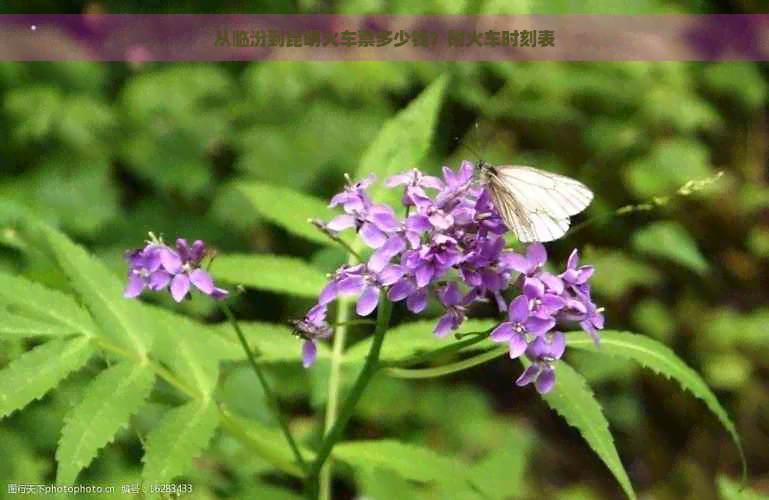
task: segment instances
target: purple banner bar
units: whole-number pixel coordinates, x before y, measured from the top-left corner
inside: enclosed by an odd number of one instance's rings
[[[292,60],[439,61],[519,60],[618,61],[769,60],[769,15],[508,15],[446,16],[376,15],[131,15],[86,14],[82,15],[0,15],[0,60],[26,60],[159,61]]]

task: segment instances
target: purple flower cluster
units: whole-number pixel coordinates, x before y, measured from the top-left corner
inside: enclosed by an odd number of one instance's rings
[[[588,281],[594,272],[591,266],[578,267],[578,251],[573,250],[568,260],[566,270],[557,276],[542,270],[547,258],[543,244],[536,243],[528,246],[525,258],[517,254],[513,267],[521,273],[519,279],[523,294],[512,300],[508,308],[508,320],[500,324],[491,332],[490,337],[494,342],[507,342],[509,346],[509,355],[513,359],[525,354],[532,363],[516,381],[518,387],[533,383],[541,394],[549,392],[555,384],[554,364],[565,352],[565,339],[562,332],[553,330],[557,323],[578,322],[583,329],[591,335],[598,346],[599,340],[597,331],[605,326],[602,310],[596,307],[591,299]]]
[[[207,271],[201,268],[201,264],[207,253],[204,242],[197,240],[190,246],[185,239],[177,239],[175,250],[150,234],[151,239],[144,248],[126,252],[125,258],[129,265],[128,280],[124,293],[124,298],[135,298],[145,290],[160,291],[168,287],[172,297],[177,302],[181,302],[189,293],[191,285],[215,299],[220,300],[228,296],[228,291],[215,287],[212,277]]]
[[[357,183],[348,182],[346,189],[332,198],[330,206],[341,206],[343,213],[320,227],[333,237],[340,231],[352,228],[357,232],[364,244],[373,250],[367,262],[339,268],[321,292],[317,304],[302,322],[295,322],[297,329],[305,331],[304,364],[308,367],[314,360],[314,349],[306,346],[320,336],[316,332],[331,333],[325,319],[327,305],[340,296],[357,296],[356,311],[361,317],[371,314],[383,296],[392,302],[404,301],[409,311],[419,314],[426,308],[430,294],[436,297],[446,310],[436,323],[434,333],[440,337],[459,327],[465,319],[468,305],[491,295],[502,310],[508,309],[508,319],[491,332],[492,341],[509,342],[511,358],[525,354],[533,363],[516,382],[520,386],[532,383],[543,393],[549,391],[554,383],[553,363],[561,357],[565,348],[563,333],[551,331],[560,321],[576,321],[598,342],[597,330],[603,327],[603,315],[591,301],[588,281],[593,272],[591,267],[577,267],[577,251],[572,252],[566,271],[557,277],[542,270],[547,256],[541,243],[528,246],[526,257],[505,249],[504,235],[507,230],[486,192],[473,178],[473,163],[464,162],[456,173],[444,166],[442,179],[424,174],[416,170],[392,177],[384,183],[388,188],[403,186],[402,204],[406,207],[406,218],[399,219],[391,207],[373,202],[366,192],[374,180],[373,175]],[[516,277],[524,293],[507,305],[502,295]]]

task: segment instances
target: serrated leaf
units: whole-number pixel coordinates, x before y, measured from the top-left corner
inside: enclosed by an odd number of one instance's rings
[[[80,333],[87,336],[95,336],[98,329],[86,310],[81,307],[73,298],[55,290],[49,289],[40,284],[18,277],[0,273],[0,304],[12,311],[18,311],[60,326],[69,333]]]
[[[424,483],[431,482],[443,484],[465,477],[466,465],[454,459],[442,456],[429,449],[392,440],[384,440],[368,441],[359,441],[339,443],[334,448],[332,454],[334,458],[357,469],[363,469],[380,468],[393,471],[403,478]]]
[[[107,369],[94,378],[85,389],[82,401],[67,414],[56,454],[57,466],[56,484],[73,485],[80,471],[91,463],[98,451],[114,438],[119,429],[128,425],[130,417],[138,411],[145,400],[149,397],[155,381],[155,375],[146,364],[122,362]]]
[[[104,264],[61,233],[43,225],[24,224],[20,231],[36,240],[42,235],[53,255],[52,256],[69,279],[75,291],[100,327],[99,334],[110,343],[116,343],[122,347],[136,353],[141,357],[146,356],[151,344],[154,331],[151,323],[142,312],[141,306],[137,303],[123,298],[122,285]]]
[[[690,269],[699,274],[705,274],[709,269],[709,264],[699,251],[696,242],[681,224],[674,221],[661,221],[652,224],[640,230],[633,233],[632,242],[634,249],[645,254],[667,259]]]
[[[429,352],[451,345],[453,338],[449,336],[442,338],[437,338],[433,333],[437,320],[423,320],[407,323],[393,328],[386,333],[379,360],[390,362],[403,360],[421,352]],[[358,362],[366,357],[374,338],[367,338],[349,348],[345,354],[345,362]],[[471,319],[464,322],[456,333],[480,332],[485,331],[495,326],[498,322],[491,320],[481,320]],[[477,343],[466,348],[467,351],[493,349],[499,345],[489,341]]]
[[[152,353],[175,374],[199,391],[198,396],[202,399],[208,399],[215,389],[219,375],[219,361],[227,356],[222,340],[210,335],[210,331],[204,326],[188,318],[157,307],[144,306],[142,313],[150,318],[162,334],[158,334],[153,345]]]
[[[87,336],[67,341],[55,339],[35,348],[16,359],[0,372],[0,418],[4,417],[38,399],[54,388],[71,373],[84,366],[95,350]]]
[[[9,337],[57,336],[70,335],[77,332],[73,328],[21,316],[13,315],[3,311],[0,315],[0,336]]]
[[[212,272],[217,278],[263,290],[285,293],[295,296],[313,298],[317,297],[327,281],[325,274],[313,266],[300,259],[292,257],[263,254],[261,255],[224,255],[217,257]]]
[[[719,403],[717,398],[697,373],[689,367],[666,346],[650,338],[629,332],[609,331],[601,331],[601,353],[634,361],[649,369],[674,380],[693,393],[695,397],[701,399],[716,416],[728,432],[738,450],[744,467],[746,466],[745,459],[739,436],[734,426],[723,407]],[[570,337],[567,346],[592,351],[597,350],[591,338]]]
[[[170,483],[173,479],[182,474],[193,458],[200,454],[207,446],[218,425],[218,411],[213,400],[208,399],[189,402],[179,407],[169,410],[147,436],[145,454],[142,460],[144,464],[142,478],[145,483]]]
[[[592,449],[606,465],[620,484],[629,499],[635,500],[636,496],[626,472],[623,467],[618,454],[606,419],[597,400],[583,377],[563,361],[557,364],[557,380],[554,390],[542,396],[548,405],[566,420],[569,424],[577,429]]]
[[[326,221],[331,220],[337,213],[328,207],[328,203],[309,195],[298,192],[288,188],[275,186],[254,181],[249,182],[237,182],[232,184],[232,188],[242,193],[257,212],[266,219],[278,225],[293,234],[323,245],[337,245],[332,240],[307,221],[317,218]]]
[[[371,173],[375,174],[380,182],[373,185],[370,190],[371,199],[381,201],[385,189],[382,182],[391,175],[416,167],[430,148],[435,129],[442,99],[449,81],[448,75],[444,74],[435,80],[415,99],[404,109],[387,122],[364,154],[356,177],[366,177]]]
[[[505,434],[499,437],[495,449],[480,461],[471,467],[468,475],[478,490],[486,495],[489,499],[502,500],[509,498],[522,498],[528,495],[525,479],[526,468],[530,451],[535,442],[533,434],[524,429],[516,428],[504,428]]]

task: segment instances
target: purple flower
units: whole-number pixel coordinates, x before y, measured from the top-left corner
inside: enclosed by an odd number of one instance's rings
[[[309,310],[303,320],[289,320],[294,327],[295,333],[304,340],[302,350],[303,367],[307,368],[315,362],[317,354],[316,340],[321,339],[325,339],[330,337],[332,333],[331,327],[326,321],[327,308],[318,304]]]
[[[372,248],[378,248],[387,241],[388,235],[399,228],[399,224],[391,207],[381,204],[374,204],[367,195],[366,190],[376,178],[372,173],[369,177],[357,183],[352,183],[348,176],[348,187],[341,193],[334,196],[330,203],[331,207],[342,205],[346,214],[338,216],[325,225],[325,229],[337,232],[349,228],[354,227],[365,244]]]
[[[154,243],[150,243],[144,248],[131,251],[126,251],[125,258],[129,265],[129,274],[126,288],[124,292],[124,298],[134,298],[138,296],[147,288],[154,291],[159,291],[166,287],[171,281],[172,275],[162,267],[163,260],[161,256],[167,249],[164,247]]]
[[[522,295],[517,297],[510,303],[508,311],[508,321],[502,323],[491,332],[490,339],[496,342],[508,342],[510,359],[515,359],[525,352],[529,342],[529,338],[541,336],[555,326],[555,320],[538,318],[531,315],[529,299]]]
[[[200,267],[201,262],[206,253],[205,244],[199,239],[190,247],[185,239],[179,238],[176,242],[177,255],[167,251],[170,261],[168,271],[175,275],[172,280],[170,286],[171,295],[176,302],[181,302],[189,292],[190,285],[194,285],[198,290],[218,300],[225,298],[229,293],[225,290],[214,286],[213,280],[209,273]]]
[[[393,176],[384,183],[389,189],[401,185],[405,185],[404,193],[402,197],[402,205],[407,206],[427,207],[432,204],[432,200],[426,194],[424,188],[443,189],[443,183],[435,177],[427,175],[416,169],[411,170],[411,171]]]
[[[198,239],[190,247],[185,239],[177,239],[175,250],[169,247],[151,234],[152,240],[142,249],[128,252],[125,257],[129,264],[129,277],[123,296],[127,298],[134,298],[141,294],[145,288],[155,291],[161,290],[170,284],[170,292],[175,301],[179,302],[189,293],[190,285],[194,285],[197,289],[215,299],[220,300],[228,296],[228,291],[215,287],[213,280],[209,273],[200,267],[202,261],[206,254],[205,244]]]
[[[566,270],[560,276],[564,283],[569,286],[580,287],[586,284],[594,272],[593,266],[584,266],[578,267],[578,250],[574,249],[568,258]]]
[[[494,297],[500,310],[507,310],[508,319],[495,328],[490,336],[495,342],[508,342],[510,357],[515,358],[525,354],[533,363],[517,381],[518,385],[534,383],[542,394],[552,389],[555,379],[553,366],[563,353],[565,343],[561,332],[549,333],[558,322],[575,321],[598,342],[598,332],[604,325],[602,310],[591,301],[589,280],[594,270],[589,266],[578,267],[578,251],[572,252],[563,273],[557,276],[543,270],[549,256],[541,243],[530,244],[523,255],[505,249],[504,235],[508,230],[497,212],[488,192],[473,179],[474,165],[464,161],[456,173],[444,166],[442,180],[414,170],[389,178],[385,184],[391,188],[403,186],[401,202],[405,210],[374,203],[366,193],[374,177],[353,184],[348,177],[345,190],[331,199],[331,206],[340,206],[345,212],[327,224],[315,223],[320,229],[330,234],[354,227],[363,242],[374,250],[365,262],[352,266],[341,266],[320,294],[318,304],[324,307],[339,296],[357,295],[356,313],[361,316],[369,315],[375,310],[383,295],[391,302],[405,301],[407,309],[417,314],[425,310],[430,292],[436,294],[445,311],[435,323],[434,333],[441,338],[464,323],[469,304]],[[504,301],[503,292],[514,282],[522,292],[509,305]],[[405,213],[406,217],[398,219],[395,213]]]
[[[524,371],[515,382],[517,386],[522,387],[534,382],[537,391],[541,394],[546,394],[555,386],[555,372],[553,366],[554,362],[560,359],[564,353],[565,349],[565,340],[564,335],[560,332],[550,332],[542,336],[537,337],[529,345],[526,350],[526,356],[533,362]]]
[[[356,307],[357,314],[364,317],[372,313],[377,306],[382,288],[391,285],[400,279],[404,272],[402,266],[385,264],[379,272],[375,272],[363,264],[353,266],[342,266],[321,292],[319,298],[319,304],[325,306],[339,296],[348,296],[359,295]]]
[[[597,330],[603,329],[604,323],[603,308],[599,308],[593,303],[588,289],[584,293],[579,291],[573,291],[570,298],[567,299],[564,309],[559,313],[558,317],[559,321],[571,321],[578,322],[582,329],[586,332],[591,335],[596,345],[599,346],[600,340]]]
[[[439,337],[443,337],[450,331],[456,330],[466,318],[466,306],[470,295],[463,297],[456,282],[452,281],[442,288],[438,290],[438,298],[446,309],[446,313],[439,319],[434,330],[434,334]]]
[[[557,313],[566,306],[567,300],[563,297],[554,293],[540,281],[536,280],[532,280],[523,284],[523,290],[524,294],[530,301],[530,306],[533,316],[543,319],[554,318]]]

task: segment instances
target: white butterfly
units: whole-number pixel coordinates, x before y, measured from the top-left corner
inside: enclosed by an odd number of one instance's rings
[[[553,241],[563,236],[568,230],[570,223],[569,217],[583,211],[593,199],[593,192],[583,184],[571,178],[525,166],[493,166],[481,160],[478,165],[481,173],[481,180],[505,225],[515,233],[521,243]]]

